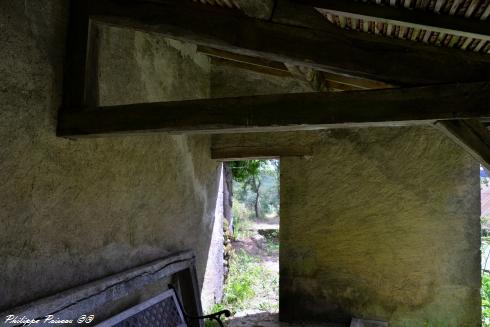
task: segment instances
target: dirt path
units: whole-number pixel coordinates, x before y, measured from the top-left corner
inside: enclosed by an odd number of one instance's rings
[[[270,219],[263,221],[258,221],[254,222],[249,230],[251,236],[243,239],[235,240],[232,244],[236,251],[241,249],[245,251],[249,254],[257,258],[264,267],[273,272],[278,273],[279,271],[279,218],[275,219]]]
[[[265,241],[260,238],[250,237],[243,240],[237,240],[232,243],[235,251],[242,250],[246,251],[248,254],[253,256],[259,259],[261,265],[265,267],[268,270],[275,273],[279,273],[279,255],[278,250],[276,251],[268,249]]]

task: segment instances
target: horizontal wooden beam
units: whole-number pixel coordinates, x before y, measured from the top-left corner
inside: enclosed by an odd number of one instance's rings
[[[180,6],[146,2],[119,2],[112,0],[99,0],[92,3],[90,12],[92,19],[106,24],[150,32],[159,33],[164,36],[243,55],[263,58],[274,61],[306,66],[334,73],[362,77],[386,82],[397,85],[422,85],[457,82],[469,82],[490,80],[490,57],[454,49],[439,48],[420,43],[382,37],[362,33],[345,31],[334,26],[325,19],[325,25],[320,30],[258,20],[247,17],[206,10],[189,10]]]
[[[278,158],[283,157],[303,157],[313,155],[313,146],[318,140],[318,134],[309,132],[293,132],[255,133],[220,134],[212,135],[211,158],[223,161]]]
[[[366,2],[350,0],[297,0],[298,2],[312,5],[318,8],[324,9],[333,14],[371,21],[382,22],[414,28],[428,30],[436,32],[471,38],[490,40],[490,22],[456,16],[452,16],[445,14],[438,14],[430,11],[412,10],[401,7],[385,6]]]
[[[94,136],[102,136],[121,133],[148,132],[191,133],[206,133],[295,130],[373,126],[396,126],[433,123],[438,120],[490,118],[490,81],[478,83],[441,85],[434,86],[362,91],[350,91],[334,93],[304,93],[193,100],[156,103],[135,104],[94,108],[78,112],[65,110],[60,111],[58,119],[58,135],[67,137]]]
[[[470,120],[461,120],[439,121],[434,124],[438,128],[459,145],[483,165],[486,169],[490,169],[490,132],[482,123],[477,120],[468,119]]]

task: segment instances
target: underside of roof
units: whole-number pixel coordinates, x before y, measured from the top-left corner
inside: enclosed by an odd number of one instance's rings
[[[469,37],[436,31],[426,27],[412,27],[407,24],[395,24],[374,18],[366,18],[348,14],[341,14],[325,9],[317,8],[330,22],[342,28],[352,30],[365,32],[390,37],[397,38],[426,43],[432,45],[441,46],[483,53],[490,53],[490,41],[479,38]],[[490,0],[368,0],[364,0],[363,2],[406,9],[410,9],[416,11],[433,12],[436,14],[463,17],[468,19],[479,20],[486,20],[490,14]]]

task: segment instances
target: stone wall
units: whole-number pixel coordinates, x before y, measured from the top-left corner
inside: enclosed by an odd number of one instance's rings
[[[280,315],[283,320],[315,320],[343,322],[347,326],[350,317],[389,321],[390,326],[478,326],[480,322],[480,275],[479,168],[477,163],[436,129],[420,128],[387,128],[325,131],[319,133],[313,156],[309,158],[287,157],[281,159],[281,236],[280,259]]]
[[[207,262],[213,227],[220,222],[214,222],[221,166],[209,156],[210,139],[206,136],[187,136],[151,135],[75,140],[55,137],[57,113],[61,105],[63,66],[68,1],[26,0],[27,1],[1,1],[0,69],[0,200],[0,311],[154,260],[176,251],[190,249],[196,252],[199,278],[202,284]],[[121,103],[174,100],[180,98],[208,97],[210,90],[210,64],[206,57],[197,55],[191,46],[136,32],[106,28],[101,30],[100,71],[100,103],[107,105]]]

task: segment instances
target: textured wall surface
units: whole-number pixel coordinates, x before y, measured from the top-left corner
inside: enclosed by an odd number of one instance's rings
[[[223,198],[224,174],[222,166],[219,183],[218,197],[216,198],[214,226],[212,231],[211,244],[209,247],[208,258],[212,258],[212,260],[208,260],[206,267],[201,295],[203,310],[208,312],[216,303],[220,303],[223,297],[224,269],[224,265],[223,261],[224,257],[224,247],[223,224],[224,213],[223,204]]]
[[[0,1],[0,80],[0,263],[0,311],[161,257],[171,252],[192,249],[197,253],[199,277],[203,279],[214,220],[220,168],[209,156],[209,138],[205,136],[193,137],[157,135],[88,139],[72,141],[55,137],[56,116],[61,103],[62,70],[68,1]],[[124,30],[102,30],[101,66],[101,104],[166,100],[209,96],[209,62],[205,57],[193,55],[187,45]]]
[[[282,319],[293,320],[298,319],[333,320],[347,323],[351,316],[389,321],[390,326],[478,326],[480,322],[479,271],[480,265],[479,242],[480,233],[479,212],[479,168],[477,164],[437,130],[426,128],[380,128],[376,129],[323,131],[312,158],[281,158],[281,203],[280,312]]]

